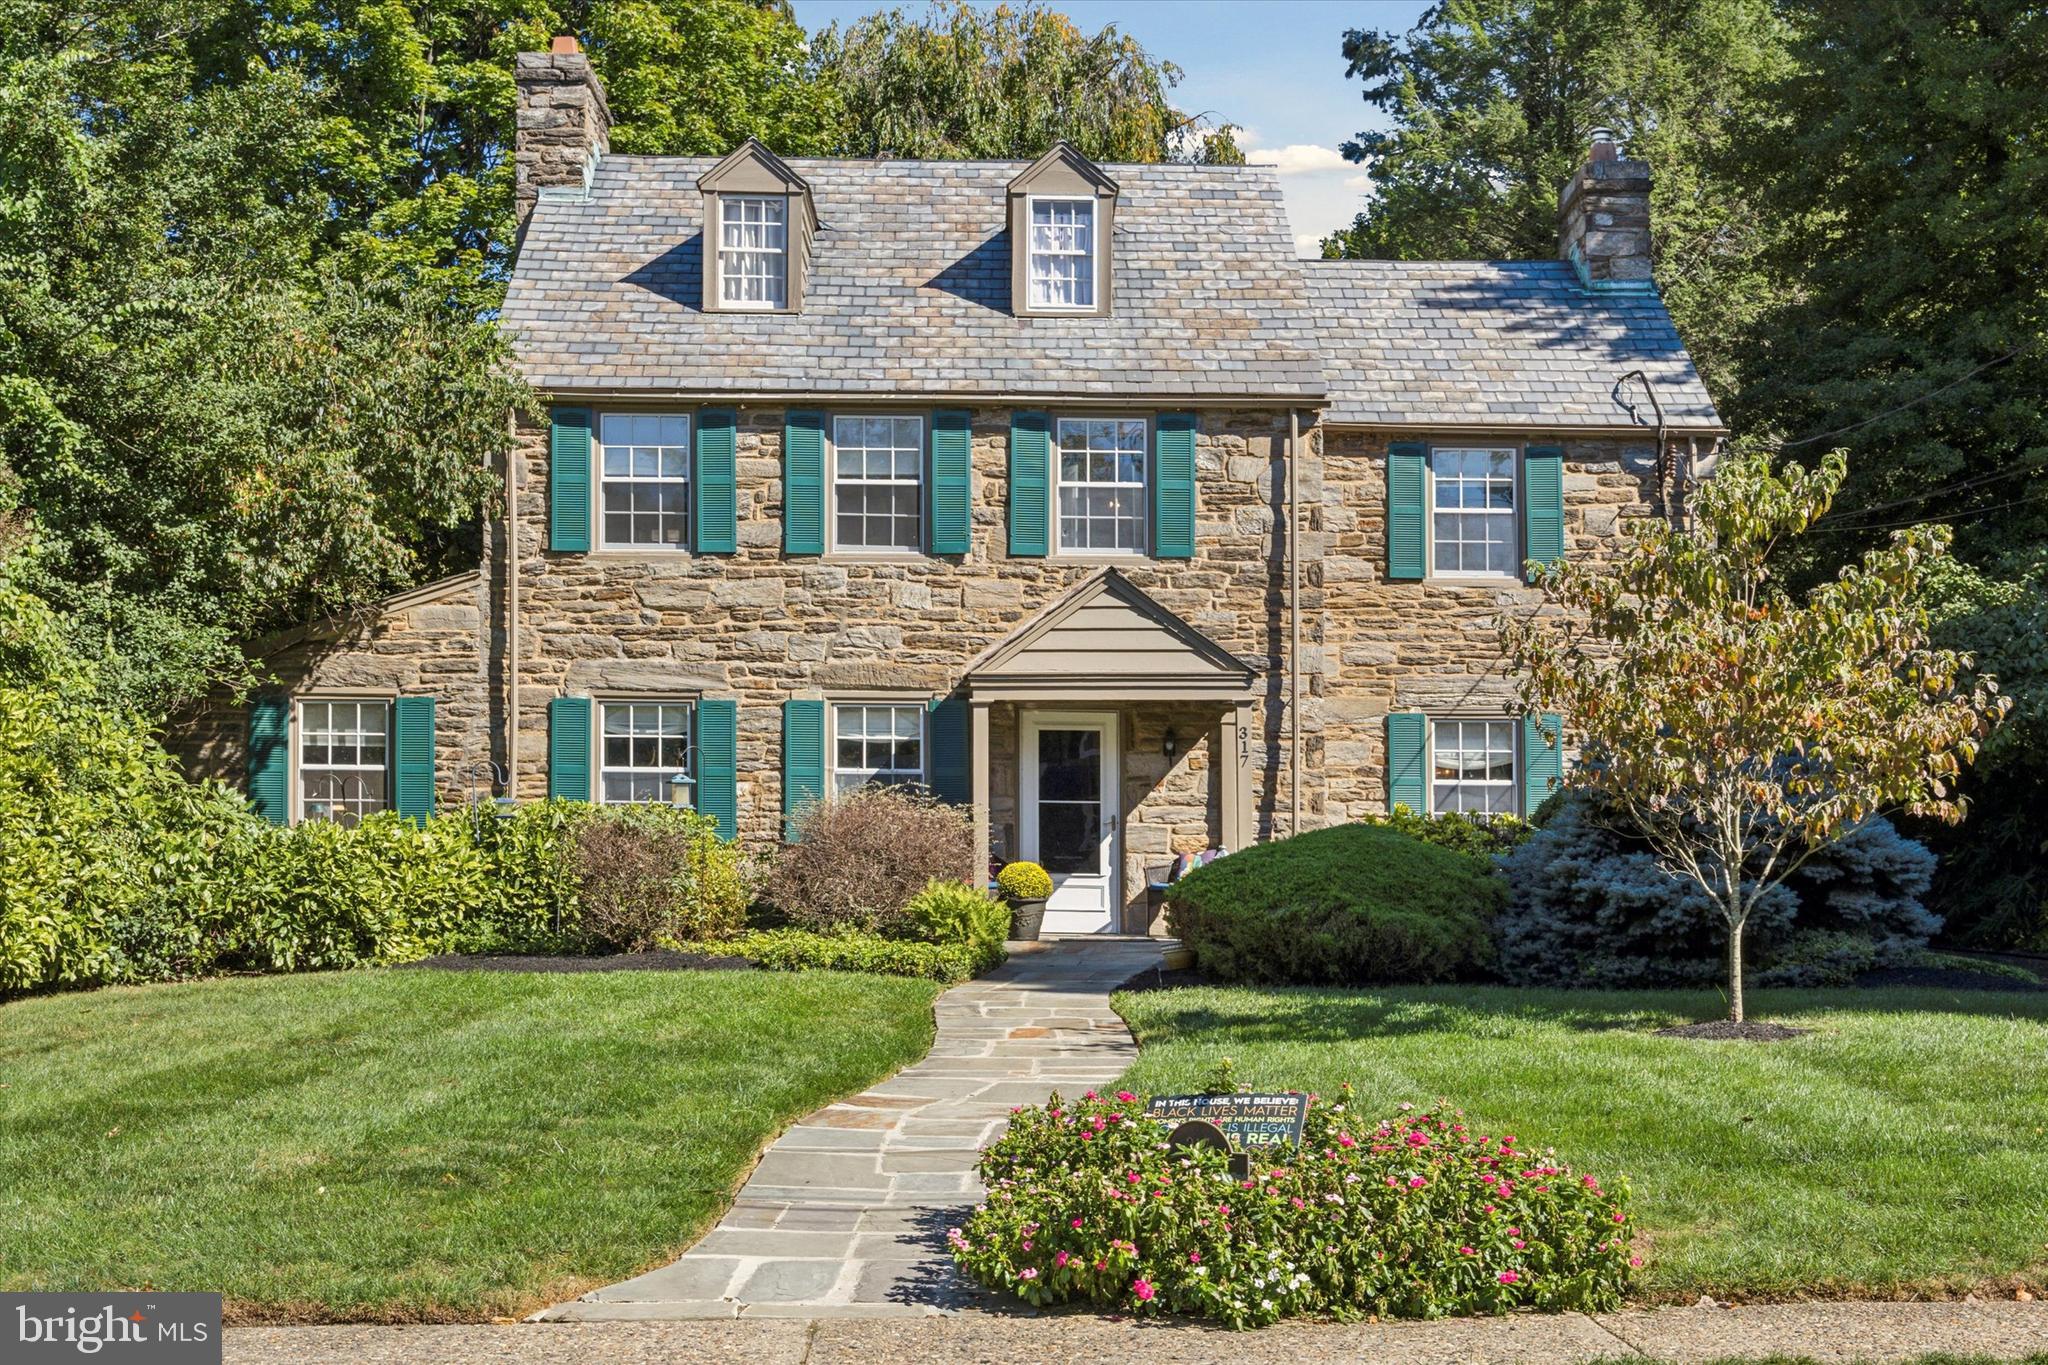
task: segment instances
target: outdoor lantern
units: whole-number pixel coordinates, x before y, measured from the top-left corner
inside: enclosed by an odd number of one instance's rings
[[[1163,735],[1161,749],[1163,756],[1171,762],[1176,756],[1179,749],[1179,742],[1177,734],[1173,727],[1169,724]]]

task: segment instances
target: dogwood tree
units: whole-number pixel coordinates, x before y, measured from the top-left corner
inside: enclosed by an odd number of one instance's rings
[[[1809,470],[1792,463],[1774,469],[1766,453],[1738,450],[1700,492],[1690,528],[1646,521],[1615,565],[1568,559],[1549,566],[1539,580],[1547,609],[1502,621],[1505,652],[1521,676],[1522,702],[1533,712],[1558,713],[1582,750],[1573,781],[1596,789],[1673,874],[1696,882],[1718,908],[1727,926],[1730,1018],[1743,1021],[1743,932],[1753,906],[1813,855],[1879,812],[1895,808],[1956,823],[1964,816],[1955,778],[2008,705],[1991,678],[1966,679],[1968,655],[1929,646],[1923,583],[1948,556],[1948,528],[1913,525],[1801,596],[1774,579],[1771,553],[1824,516],[1847,471],[1839,451]]]

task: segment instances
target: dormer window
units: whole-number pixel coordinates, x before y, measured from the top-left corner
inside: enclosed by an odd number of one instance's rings
[[[801,312],[814,237],[819,227],[809,184],[758,141],[751,138],[697,180],[703,195],[703,271],[702,306],[705,311]]]
[[[1013,311],[1018,316],[1106,316],[1112,301],[1114,228],[1119,186],[1072,146],[1062,141],[1015,177],[1007,187]]]
[[[787,307],[787,273],[788,265],[787,198],[780,196],[728,195],[721,198],[719,264],[722,304],[732,309],[782,309]]]
[[[1030,200],[1029,267],[1030,306],[1047,310],[1093,310],[1095,303],[1095,199],[1033,196]]]

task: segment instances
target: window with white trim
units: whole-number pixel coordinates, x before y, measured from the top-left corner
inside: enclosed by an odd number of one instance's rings
[[[847,703],[833,706],[834,753],[832,778],[834,790],[844,794],[872,784],[895,785],[923,783],[924,779],[924,727],[927,707],[920,703]]]
[[[1517,811],[1515,722],[1507,719],[1452,719],[1432,722],[1432,809],[1435,813],[1462,812],[1481,814],[1505,814]]]
[[[1057,474],[1058,548],[1064,552],[1143,554],[1146,549],[1146,497],[1148,422],[1140,418],[1062,418],[1056,423],[1055,464]]]
[[[1431,455],[1433,568],[1440,575],[1516,575],[1520,567],[1516,505],[1516,452],[1511,448],[1436,448]]]
[[[922,547],[924,422],[919,416],[841,416],[834,419],[834,543],[836,549],[854,551],[919,551]]]
[[[679,415],[605,413],[601,416],[597,433],[600,480],[600,544],[606,548],[685,550],[688,546],[689,418]]]
[[[1096,203],[1092,197],[1068,198],[1034,198],[1029,199],[1028,294],[1032,308],[1086,310],[1095,308]]]
[[[691,707],[687,702],[635,700],[600,703],[599,800],[603,803],[657,802],[687,805],[693,804],[690,757]]]
[[[311,700],[300,703],[299,781],[301,818],[309,820],[329,820],[349,828],[366,815],[389,808],[389,774],[390,702],[381,700]]]
[[[719,263],[722,307],[737,309],[780,309],[786,306],[788,255],[788,200],[782,196],[725,195],[720,197],[720,232]]]

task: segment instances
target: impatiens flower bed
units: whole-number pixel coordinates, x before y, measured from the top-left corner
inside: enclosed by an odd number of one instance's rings
[[[1602,1311],[1619,1306],[1638,1260],[1631,1252],[1627,1185],[1576,1173],[1550,1154],[1527,1151],[1516,1136],[1473,1133],[1457,1110],[1407,1107],[1383,1120],[1356,1112],[1347,1087],[1334,1101],[1311,1097],[1303,1143],[1253,1155],[1249,1180],[1233,1177],[1225,1154],[1205,1148],[1167,1149],[1167,1131],[1129,1091],[1018,1109],[1007,1134],[983,1154],[979,1168],[989,1197],[949,1238],[956,1261],[972,1278],[1037,1305],[1082,1303],[1123,1312],[1196,1316],[1244,1328],[1300,1315],[1422,1317],[1537,1309]]]

